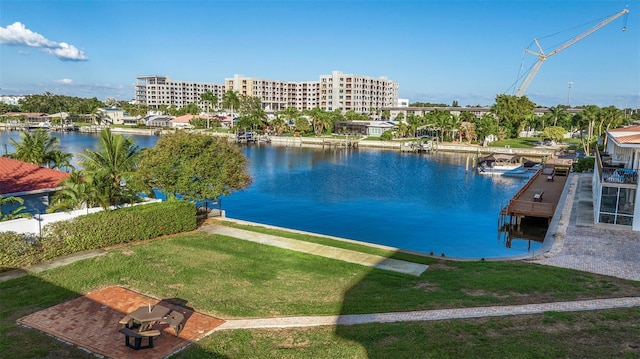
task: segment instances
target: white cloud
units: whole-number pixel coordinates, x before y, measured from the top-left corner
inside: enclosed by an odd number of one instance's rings
[[[18,50],[18,53],[21,55],[29,55],[31,54],[27,51],[23,50]]]
[[[25,25],[19,22],[16,22],[6,27],[0,27],[0,44],[19,46],[25,46],[43,48],[45,52],[52,54],[61,60],[66,61],[84,61],[88,60],[84,52],[71,45],[64,42],[57,42],[49,40],[43,36],[26,28]]]
[[[73,83],[73,80],[68,78],[65,78],[54,81],[61,84],[70,85]]]
[[[43,51],[53,54],[62,60],[67,61],[84,61],[88,60],[83,51],[78,50],[75,46],[67,44],[68,43],[61,42],[57,48],[48,48]]]

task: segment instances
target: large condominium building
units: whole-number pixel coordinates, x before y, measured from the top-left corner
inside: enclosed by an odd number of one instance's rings
[[[320,107],[325,110],[332,111],[336,109],[341,109],[345,111],[352,110],[359,113],[368,113],[373,109],[377,110],[386,107],[396,106],[398,101],[398,92],[399,86],[397,82],[389,80],[385,77],[376,78],[350,74],[344,74],[338,71],[334,71],[329,75],[320,75]]]
[[[384,77],[377,78],[343,73],[335,70],[331,75],[321,75],[319,81],[312,81],[294,82],[253,78],[240,75],[225,79],[225,85],[180,82],[170,81],[167,77],[155,76],[140,76],[136,85],[136,101],[154,108],[158,108],[163,105],[181,107],[193,102],[198,103],[200,94],[211,90],[221,100],[224,92],[231,90],[241,95],[259,97],[264,109],[269,112],[277,112],[289,107],[296,107],[299,111],[319,107],[328,111],[339,109],[346,111],[354,110],[359,113],[367,113],[374,109],[379,109],[396,105],[398,100],[398,83],[389,80]]]
[[[208,83],[203,83],[179,81],[171,81],[169,77],[163,76],[139,76],[135,85],[135,99],[137,103],[143,104],[153,108],[158,108],[162,106],[173,106],[179,108],[195,102],[202,110],[206,110],[207,104],[200,101],[200,95],[210,91],[221,100],[225,90],[224,85]]]

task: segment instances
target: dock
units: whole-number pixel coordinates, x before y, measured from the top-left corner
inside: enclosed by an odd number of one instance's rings
[[[546,218],[549,222],[554,214],[568,178],[570,167],[571,169],[571,161],[552,159],[536,172],[526,184],[515,194],[506,207],[502,209],[501,216],[501,221],[518,224],[523,217],[531,217]]]

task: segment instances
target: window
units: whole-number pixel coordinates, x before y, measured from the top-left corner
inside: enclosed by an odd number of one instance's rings
[[[622,225],[631,226],[633,222],[633,218],[636,190],[633,188],[626,188],[603,186],[600,203],[600,210],[599,223]]]

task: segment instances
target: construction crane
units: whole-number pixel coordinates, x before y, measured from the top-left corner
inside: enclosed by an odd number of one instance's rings
[[[537,39],[533,39],[540,52],[538,53],[528,49],[523,50],[538,57],[538,59],[531,68],[528,74],[517,90],[515,95],[518,97],[522,96],[545,60],[581,40],[610,23],[619,17],[628,13],[628,9],[626,8],[609,17],[592,27],[562,44],[552,51],[547,54],[545,54]],[[626,31],[626,23],[621,30]]]

